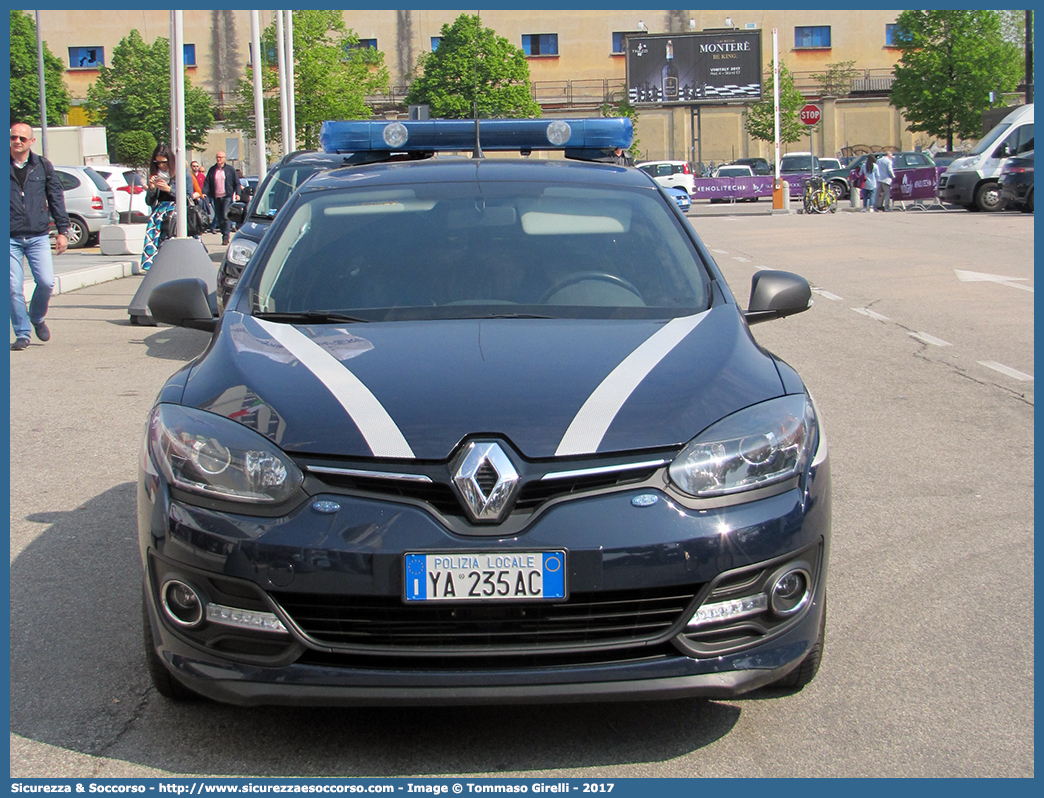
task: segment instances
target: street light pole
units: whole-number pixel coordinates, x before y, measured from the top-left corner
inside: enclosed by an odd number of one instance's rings
[[[40,11],[36,10],[35,15],[38,63],[39,95],[41,126],[41,147],[43,156],[48,158],[47,131],[46,92],[42,38],[40,22]]]

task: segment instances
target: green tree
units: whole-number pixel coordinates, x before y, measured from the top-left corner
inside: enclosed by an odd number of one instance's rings
[[[30,125],[40,126],[38,55],[35,23],[32,17],[20,11],[10,10],[10,121],[20,121]],[[45,42],[43,48],[47,119],[49,125],[61,125],[70,106],[68,90],[63,80],[64,70],[63,62],[51,53]]]
[[[382,52],[359,45],[358,35],[346,26],[339,10],[300,10],[293,12],[295,117],[297,138],[306,149],[316,149],[322,122],[329,120],[358,119],[372,117],[372,111],[366,104],[366,95],[387,91],[389,79]],[[266,140],[270,143],[282,143],[278,85],[277,32],[274,22],[263,32],[261,43],[261,68]],[[225,114],[228,128],[239,130],[256,139],[252,67],[248,67],[246,78],[240,81],[234,102]]]
[[[798,114],[805,103],[805,98],[795,86],[792,75],[782,63],[779,67],[780,105],[780,143],[789,143],[796,142],[808,132],[808,128],[800,120]],[[766,79],[763,85],[763,100],[748,107],[746,125],[747,133],[755,139],[771,142],[775,141],[774,118],[773,76],[770,63]]]
[[[431,116],[437,118],[474,118],[476,101],[479,118],[501,117],[522,118],[539,117],[542,110],[531,94],[529,69],[523,52],[489,28],[482,28],[479,16],[463,14],[452,23],[443,25],[437,50],[421,55],[417,68],[419,73],[413,80],[405,97],[408,104],[429,104]]]
[[[812,78],[819,82],[824,96],[841,97],[846,97],[851,93],[853,80],[859,71],[854,68],[855,60],[826,64],[827,71],[823,73],[813,74]]]
[[[142,131],[126,131],[115,135],[110,143],[114,160],[118,163],[140,168],[148,166],[157,142],[150,132]]]
[[[171,106],[170,99],[170,48],[168,39],[158,38],[150,45],[146,44],[137,30],[133,28],[112,51],[111,66],[100,66],[98,80],[88,87],[86,108],[92,120],[104,125],[110,137],[132,131],[146,131],[158,142],[170,143]],[[186,75],[185,82],[185,138],[187,147],[199,147],[206,142],[208,132],[214,121],[213,106],[205,90],[192,87]]]
[[[891,104],[901,110],[912,132],[921,132],[947,139],[947,150],[953,150],[954,138],[979,138],[981,134],[981,115],[983,110],[1003,104],[1001,94],[1017,89],[1022,70],[1022,55],[1017,45],[1003,38],[1001,15],[997,11],[979,10],[907,10],[897,17],[895,43],[902,54],[894,69]]]

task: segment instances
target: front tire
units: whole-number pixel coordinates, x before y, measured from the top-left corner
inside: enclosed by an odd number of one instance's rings
[[[68,249],[78,249],[86,246],[90,236],[88,227],[84,221],[74,216],[70,216],[70,225],[68,235]]]
[[[980,185],[975,194],[975,205],[979,210],[990,212],[999,210],[1002,204],[999,185],[996,181],[988,181]]]

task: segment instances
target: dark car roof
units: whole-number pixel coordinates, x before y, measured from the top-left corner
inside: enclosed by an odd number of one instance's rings
[[[435,158],[423,160],[387,162],[333,170],[316,175],[308,181],[307,190],[318,190],[358,185],[358,175],[364,171],[368,176],[367,185],[379,184],[384,185],[431,182],[466,182],[474,180],[601,184],[615,186],[625,185],[655,188],[655,184],[647,174],[638,169],[606,164],[576,161],[558,160],[487,158],[480,160],[465,158]]]

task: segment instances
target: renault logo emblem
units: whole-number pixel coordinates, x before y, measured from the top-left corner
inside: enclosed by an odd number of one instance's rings
[[[494,522],[500,520],[509,505],[520,482],[520,477],[511,461],[498,443],[476,441],[468,444],[463,451],[453,477],[453,481],[473,522]]]

